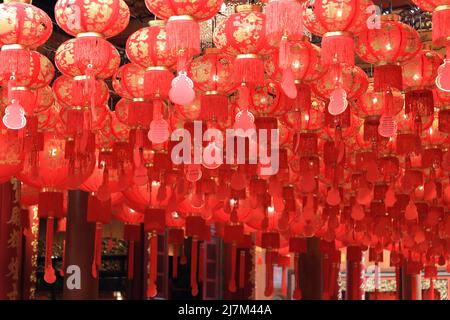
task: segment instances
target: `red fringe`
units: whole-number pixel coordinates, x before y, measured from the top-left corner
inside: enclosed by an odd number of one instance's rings
[[[197,296],[198,294],[197,272],[198,246],[198,240],[196,239],[192,239],[191,258],[191,271],[190,269],[191,292],[193,296]]]
[[[263,61],[259,58],[253,57],[240,57],[238,56],[235,61],[234,70],[234,82],[237,84],[245,83],[250,84],[256,84],[264,82],[264,65]]]
[[[295,254],[294,259],[294,269],[295,283],[295,287],[293,297],[294,299],[299,300],[302,298],[301,290],[300,285],[300,281],[299,262],[299,255],[297,254]]]
[[[131,280],[134,278],[134,242],[132,239],[130,242],[129,240],[128,251],[128,262],[127,269],[128,279]]]
[[[450,37],[450,9],[442,10],[434,11],[432,17],[432,40],[434,44],[439,45],[447,45],[447,38]]]
[[[25,49],[10,49],[8,50],[4,50],[0,51],[0,73],[3,77],[8,78],[14,73],[18,77],[20,78],[22,73],[24,75],[29,73],[30,65],[30,59],[31,59],[29,51]]]
[[[47,225],[46,232],[46,240],[45,257],[44,280],[48,283],[54,283],[56,280],[55,272],[52,263],[52,250],[53,242],[54,222],[54,218],[52,217],[48,217],[46,227]]]
[[[245,260],[245,251],[241,251],[239,261],[239,287],[240,289],[244,288],[245,284],[245,267],[246,269]]]
[[[228,119],[228,99],[227,95],[217,93],[215,94],[205,94],[201,95],[201,111],[202,119],[206,121],[216,119],[220,121],[224,121]]]
[[[349,35],[343,35],[331,35],[329,36],[325,35],[322,39],[321,62],[323,65],[342,64],[350,65],[354,65],[354,39]]]
[[[381,65],[379,66],[375,66],[374,71],[374,90],[377,92],[384,92],[389,90],[393,88],[400,90],[402,90],[403,86],[402,81],[402,70],[401,66],[397,65]]]
[[[44,218],[51,217],[62,218],[64,213],[63,210],[63,193],[59,192],[40,192],[38,198],[38,209],[39,217]]]
[[[173,252],[172,275],[173,278],[176,279],[178,274],[178,263],[179,245],[177,244],[173,244]]]
[[[236,245],[234,242],[231,247],[231,251],[230,264],[231,268],[230,277],[228,284],[228,290],[233,293],[236,292],[236,279],[235,281],[236,273],[236,260],[237,250]]]
[[[286,268],[284,265],[282,268],[282,280],[281,289],[281,293],[283,296],[287,296],[287,275]]]
[[[74,52],[75,62],[80,65],[84,66],[88,66],[90,64],[99,72],[109,63],[109,59],[111,54],[111,46],[108,41],[100,37],[90,36],[88,37],[80,37],[75,39],[74,46]]]
[[[168,93],[171,87],[171,83],[174,77],[172,73],[168,70],[149,69],[145,72],[144,81],[144,85],[146,98],[151,99],[159,98],[160,99],[165,99],[168,97]]]
[[[92,270],[91,270],[93,279],[98,277],[98,271],[101,266],[102,243],[102,234],[103,228],[101,223],[96,223],[95,237],[94,240],[94,250],[93,255]]]
[[[273,252],[272,252],[268,250],[266,252],[266,279],[264,295],[267,297],[271,296],[273,293],[273,263],[272,258]]]
[[[269,2],[266,7],[266,34],[270,37],[274,37],[280,39],[286,32],[289,35],[301,36],[303,32],[302,5],[298,2],[294,0],[278,0]]]
[[[282,39],[280,43],[279,56],[279,60],[278,65],[280,69],[285,69],[290,68],[291,64],[290,45],[290,43],[286,40],[288,39]]]
[[[84,111],[80,109],[71,108],[67,110],[66,131],[66,133],[72,137],[81,135],[83,131],[84,127]]]
[[[147,297],[150,298],[154,298],[157,294],[157,286],[156,282],[157,278],[157,270],[158,238],[157,234],[153,234],[151,237],[150,244],[150,248],[149,271],[149,280],[147,290]]]
[[[174,55],[178,55],[183,49],[188,54],[192,56],[200,53],[200,28],[199,24],[195,20],[189,19],[181,19],[178,17],[174,17],[169,19],[166,26],[167,42],[167,49]]]
[[[204,269],[205,265],[205,254],[206,254],[204,242],[201,242],[200,244],[199,263],[199,281],[204,283],[205,279]]]
[[[434,103],[433,94],[431,90],[424,89],[422,90],[415,90],[409,91],[405,93],[405,113],[413,113],[420,116],[428,116],[434,114]]]

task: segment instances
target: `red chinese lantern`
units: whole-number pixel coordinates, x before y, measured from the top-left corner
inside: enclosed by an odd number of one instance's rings
[[[354,65],[354,44],[353,35],[359,33],[367,22],[370,15],[367,10],[373,3],[369,0],[358,0],[352,3],[341,0],[332,0],[324,3],[314,1],[304,6],[303,19],[306,28],[314,34],[322,36],[322,43],[321,60],[323,65],[340,64]]]
[[[202,91],[201,102],[201,115],[204,120],[210,120],[215,119],[224,120],[228,118],[228,98],[227,94],[235,88],[234,84],[228,80],[232,77],[233,67],[233,59],[225,55],[220,53],[218,49],[212,48],[207,48],[204,54],[194,59],[190,64],[188,70],[189,75],[198,89]]]
[[[422,50],[412,59],[403,65],[403,79],[404,85],[407,90],[405,94],[405,112],[421,116],[428,116],[433,114],[434,110],[434,104],[432,88],[436,77],[438,68],[442,62],[442,59],[440,55],[434,51],[428,50]]]
[[[381,16],[381,20],[380,27],[372,28],[365,27],[362,32],[357,35],[356,40],[356,53],[365,61],[375,65],[374,72],[374,91],[379,92],[394,89],[403,90],[401,65],[415,56],[421,48],[421,44],[418,32],[408,25],[398,21],[398,16],[390,14]]]
[[[161,18],[168,19],[166,31],[167,33],[167,50],[179,60],[177,65],[178,75],[174,80],[169,95],[172,102],[179,104],[187,104],[192,102],[195,97],[192,81],[186,74],[187,59],[199,53],[200,51],[200,29],[198,21],[208,20],[218,12],[224,0],[188,2],[152,0],[146,0],[145,2],[148,9],[157,16]]]

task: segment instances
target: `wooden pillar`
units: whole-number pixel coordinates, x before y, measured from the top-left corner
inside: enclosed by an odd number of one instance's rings
[[[307,238],[307,252],[300,255],[299,270],[300,276],[300,285],[302,293],[302,300],[322,300],[323,283],[322,256],[320,250],[320,239],[316,238]]]
[[[21,299],[21,289],[20,291],[22,242],[21,229],[21,213],[19,201],[20,199],[20,182],[14,179],[0,185],[0,300],[16,300]]]
[[[68,201],[67,227],[66,230],[66,244],[65,261],[66,271],[69,266],[74,266],[79,267],[80,271],[81,284],[81,288],[70,289],[68,285],[71,275],[65,272],[63,288],[63,299],[68,300],[74,300],[78,299],[85,300],[92,300],[98,298],[98,280],[92,276],[91,270],[93,258],[95,231],[95,223],[87,223],[87,213],[88,193],[80,190],[69,190]]]
[[[362,286],[362,281],[361,274],[363,270],[362,259],[362,251],[360,247],[356,246],[347,247],[347,262],[346,275],[347,273],[346,282],[346,300],[363,300],[363,294],[361,286]]]

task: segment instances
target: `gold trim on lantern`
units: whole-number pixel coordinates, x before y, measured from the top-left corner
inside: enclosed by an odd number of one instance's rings
[[[207,91],[203,94],[206,95],[217,95],[220,93],[217,91]]]
[[[257,59],[260,57],[256,54],[240,54],[236,56],[236,59]]]
[[[168,20],[168,22],[174,21],[189,20],[194,21],[193,17],[192,17],[188,15],[181,15],[177,16],[171,16]]]
[[[26,87],[22,86],[16,86],[18,87],[13,87],[12,86],[11,91],[25,91],[30,90]]]
[[[261,6],[257,5],[245,4],[241,4],[243,5],[237,5],[235,8],[235,12],[238,13],[255,12],[262,12],[262,10]]]
[[[441,6],[437,6],[433,11],[434,12],[448,10],[450,10],[450,5],[439,5]]]
[[[148,22],[148,25],[151,27],[157,26],[160,27],[165,27],[166,25],[166,21],[164,20],[152,20]]]
[[[76,81],[81,81],[86,80],[89,78],[85,75],[78,75],[72,78]]]
[[[89,37],[94,37],[103,38],[103,35],[99,33],[95,32],[85,32],[77,34],[76,38]]]
[[[55,188],[49,187],[44,187],[46,188],[41,188],[40,192],[43,193],[54,192],[63,193],[63,190]]]
[[[332,31],[334,32],[329,32],[325,33],[323,37],[340,36],[352,37],[352,33],[347,31]]]
[[[64,108],[67,110],[75,110],[80,111],[84,108],[81,106],[68,106]]]
[[[163,66],[151,66],[153,67],[149,67],[145,70],[148,71],[169,71],[169,69]]]
[[[113,149],[110,147],[104,147],[100,149],[100,152],[103,153],[112,153]]]
[[[145,99],[143,98],[133,98],[132,101],[135,102],[145,102]]]
[[[25,48],[25,47],[19,44],[6,44],[8,45],[4,45],[1,47],[1,51],[12,50],[26,49]]]

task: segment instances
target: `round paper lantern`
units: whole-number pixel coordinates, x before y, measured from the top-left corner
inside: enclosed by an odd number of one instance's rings
[[[346,66],[342,68],[342,72],[341,79],[337,81],[335,77],[337,75],[333,72],[329,71],[312,86],[313,91],[315,94],[323,99],[328,99],[336,88],[336,82],[340,83],[347,94],[347,99],[355,99],[361,95],[361,94],[365,93],[368,87],[368,77],[364,71],[360,68],[356,66]]]
[[[0,72],[0,84],[3,86],[8,86],[8,82],[11,82],[11,78],[15,72],[15,74],[12,86],[21,87],[26,87],[30,89],[36,89],[41,88],[49,84],[52,80],[54,76],[55,72],[53,65],[48,58],[36,51],[29,51],[29,68],[20,68],[17,70],[6,70],[6,72]]]
[[[156,66],[170,68],[174,66],[177,60],[168,52],[167,45],[166,22],[163,20],[151,20],[148,27],[142,28],[131,34],[126,43],[126,54],[131,62],[139,65],[144,68],[154,67]]]
[[[10,45],[17,44],[27,48],[35,49],[46,42],[52,34],[53,27],[52,22],[48,15],[42,10],[32,5],[31,4],[31,0],[27,1],[16,1],[10,0],[0,4],[0,15],[2,19],[0,26],[0,47],[5,50],[5,45]]]
[[[52,106],[54,102],[53,92],[51,86],[46,86],[36,90],[31,90],[26,87],[22,87],[12,87],[11,90],[13,91],[12,96],[13,99],[17,99],[19,103],[24,109],[27,114],[36,114],[42,112],[46,110]],[[7,106],[9,102],[7,88],[1,88],[2,93],[0,96],[0,105],[2,109]]]
[[[189,16],[198,21],[208,20],[214,16],[220,9],[223,3],[223,0],[198,0],[194,1],[182,0],[181,1],[175,0],[145,0],[145,3],[149,11],[153,13],[158,17],[164,19],[168,19],[172,16],[178,16],[185,15]]]
[[[375,91],[383,91],[395,88],[399,90],[403,90],[402,79],[402,71],[400,65],[414,57],[421,48],[421,44],[419,35],[417,31],[408,25],[398,21],[398,15],[382,15],[380,27],[370,29],[366,26],[361,33],[356,36],[355,44],[356,52],[361,59],[367,62],[375,65],[374,76],[374,83]]]
[[[88,68],[86,63],[78,63],[75,54],[75,43],[76,39],[70,39],[59,46],[55,54],[55,63],[58,69],[65,75],[74,77],[81,75],[85,75]],[[93,65],[93,72],[97,78],[104,79],[111,77],[120,65],[120,56],[116,48],[112,44],[108,44],[110,52],[109,56],[105,58],[108,64],[99,66]]]
[[[83,33],[96,33],[100,36],[107,38],[117,35],[125,29],[129,23],[130,13],[129,9],[125,1],[121,0],[112,0],[108,1],[96,0],[91,1],[77,0],[58,0],[55,6],[55,18],[57,23],[64,31],[73,36],[76,36]]]
[[[125,198],[126,203],[133,209],[137,211],[143,212],[149,207],[166,207],[171,199],[176,201],[176,199],[172,197],[172,191],[169,187],[160,185],[160,182],[149,182],[152,184],[150,186],[146,184],[142,186],[138,186],[134,185],[123,192]]]
[[[403,81],[407,91],[405,94],[405,109],[406,113],[412,112],[421,116],[434,114],[434,106],[433,93],[431,89],[434,85],[437,74],[437,70],[442,62],[442,58],[437,52],[430,50],[422,50],[412,59],[402,66],[403,72]]]
[[[219,119],[227,119],[228,115],[228,98],[227,94],[235,88],[234,84],[228,80],[232,77],[233,71],[233,59],[221,53],[216,48],[207,48],[204,55],[199,56],[192,61],[188,68],[188,73],[195,85],[197,89],[202,91],[201,102],[201,115],[204,120]]]
[[[153,118],[152,109],[153,111],[153,106],[152,102],[145,101],[138,99],[129,100],[127,99],[122,99],[115,105],[115,113],[119,121],[131,128],[144,128],[148,129],[151,122]]]
[[[238,5],[236,8],[236,13],[232,14],[216,27],[213,38],[214,43],[218,49],[227,54],[236,56],[234,67],[234,81],[237,85],[243,82],[250,83],[255,83],[262,82],[264,77],[263,70],[263,63],[260,57],[271,53],[274,48],[269,48],[266,40],[265,25],[265,17],[260,6],[252,5]]]
[[[19,172],[22,168],[24,156],[21,143],[18,135],[18,131],[13,130],[9,130],[0,123],[0,182],[3,183],[7,181],[14,175]]]
[[[324,65],[329,65],[335,63],[343,63],[350,65],[354,65],[354,46],[353,35],[359,33],[369,20],[370,15],[367,10],[373,3],[369,0],[358,0],[354,2],[349,2],[341,0],[331,0],[326,2],[312,1],[304,6],[303,19],[306,28],[314,34],[322,36],[322,43],[321,60]]]
[[[271,80],[266,80],[264,84],[258,85],[252,90],[251,97],[252,102],[249,109],[251,112],[257,116],[261,116],[262,117],[274,114],[278,107],[281,94],[281,88],[279,83],[275,81]]]
[[[135,98],[144,98],[145,94],[144,83],[144,78],[145,70],[139,66],[135,64],[131,64],[122,65],[114,76],[112,81],[113,87],[116,93],[123,97],[131,100]]]
[[[384,113],[386,105],[386,100],[390,98],[387,93],[383,92],[375,92],[372,85],[369,85],[368,91],[359,96],[355,102],[351,104],[352,109],[351,109],[354,114],[362,118],[369,116],[380,116]],[[397,91],[392,94],[393,106],[390,111],[390,115],[394,116],[403,110],[404,100],[400,92]]]

